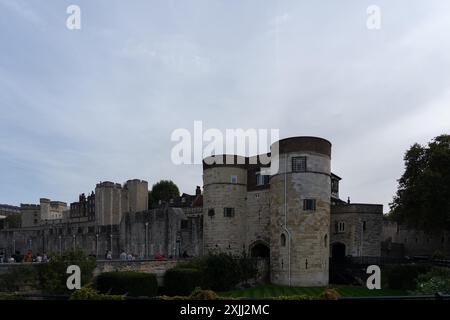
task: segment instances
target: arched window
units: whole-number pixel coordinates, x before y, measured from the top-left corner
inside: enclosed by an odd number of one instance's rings
[[[324,247],[327,248],[328,244],[328,236],[329,235],[325,234],[324,239]]]
[[[286,238],[285,234],[281,234],[280,241],[281,239],[281,246],[284,247],[286,246]]]

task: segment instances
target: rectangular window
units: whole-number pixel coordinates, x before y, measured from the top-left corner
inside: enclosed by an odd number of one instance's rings
[[[316,200],[314,199],[304,199],[303,202],[303,210],[308,211],[315,211],[316,209]]]
[[[292,160],[292,172],[306,172],[306,157],[293,157]]]
[[[363,221],[363,226],[362,224],[363,231],[366,231],[366,221]]]
[[[237,182],[237,176],[236,175],[232,175],[231,178],[231,183],[233,184],[237,184],[238,180]]]
[[[181,229],[187,229],[188,227],[188,220],[181,220]]]
[[[235,212],[234,208],[224,208],[224,217],[234,217]]]
[[[259,172],[257,173],[256,174],[256,184],[257,186],[261,186],[264,185],[264,176],[260,174],[260,172]]]
[[[339,181],[337,180],[332,180],[331,183],[331,191],[332,193],[336,193],[336,195],[339,191]]]
[[[342,233],[343,232],[345,231],[345,223],[343,222],[339,222],[338,225],[338,232]]]

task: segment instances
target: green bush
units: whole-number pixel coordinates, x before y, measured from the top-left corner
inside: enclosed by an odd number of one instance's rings
[[[8,293],[0,292],[0,301],[3,300],[23,300],[23,297],[17,295],[13,293]]]
[[[257,276],[257,270],[256,261],[243,255],[244,256],[235,256],[225,253],[210,253],[209,255],[194,259],[185,260],[178,263],[176,269],[195,269],[200,271],[201,275],[201,287],[205,289],[209,289],[217,291],[227,291],[235,287],[238,283],[246,281]]]
[[[103,273],[97,276],[95,283],[96,288],[100,293],[120,295],[139,296],[145,296],[152,297],[157,295],[157,290],[158,286],[155,274],[135,272],[130,272],[111,272]]]
[[[71,293],[67,288],[66,280],[69,275],[66,272],[69,265],[76,265],[80,267],[81,275],[81,282],[82,286],[88,283],[92,280],[94,270],[96,266],[95,258],[90,257],[80,250],[64,252],[63,254],[53,256],[49,262],[38,264],[35,266],[37,267],[40,286],[43,292],[58,294]]]
[[[35,290],[39,288],[39,283],[38,274],[35,266],[30,264],[31,265],[12,265],[11,270],[7,273],[0,276],[0,289],[10,292],[20,291]]]
[[[201,286],[202,282],[202,273],[198,269],[186,268],[176,268],[167,270],[164,276],[164,287],[166,295],[189,295],[196,287]]]
[[[70,296],[69,300],[125,300],[125,297],[122,295],[115,295],[101,294],[97,292],[92,288],[87,286],[73,292]]]
[[[415,290],[417,286],[416,280],[420,274],[426,273],[430,268],[429,266],[425,265],[398,265],[386,268],[383,275],[381,275],[387,279],[387,284],[390,289],[399,290]]]
[[[256,278],[258,271],[256,263],[256,260],[250,258],[245,255],[242,256],[242,257],[238,259],[238,261],[240,272],[240,281],[242,281],[246,283],[249,279]]]
[[[241,281],[242,277],[239,264],[235,258],[231,255],[223,253],[211,254],[204,257],[201,262],[201,269],[203,276],[203,287],[206,289],[210,289],[216,291],[226,291],[231,289],[237,285]]]
[[[425,274],[420,275],[417,279],[417,284],[418,282],[416,293],[421,294],[435,294],[437,293],[450,294],[450,268],[440,267],[435,267]]]

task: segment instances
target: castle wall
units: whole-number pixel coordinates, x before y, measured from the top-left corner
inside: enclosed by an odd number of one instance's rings
[[[361,204],[343,204],[341,205],[335,205],[331,207],[331,212],[330,239],[331,247],[336,243],[341,243],[345,245],[345,254],[353,256],[381,256],[381,243],[382,229],[383,209],[383,205]],[[340,231],[339,224],[344,224],[344,229]]]
[[[450,232],[433,232],[427,233],[423,231],[410,228],[405,225],[397,225],[397,223],[386,220],[383,223],[383,229],[382,238],[384,243],[385,251],[383,254],[389,256],[393,254],[393,247],[400,245],[403,245],[403,252],[399,251],[394,255],[402,254],[406,256],[431,256],[435,254],[442,254],[450,256]]]

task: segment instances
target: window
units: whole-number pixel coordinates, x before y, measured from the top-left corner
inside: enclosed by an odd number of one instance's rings
[[[209,217],[213,217],[215,214],[215,210],[211,208],[208,210],[208,215]]]
[[[259,193],[256,193],[255,196],[256,199],[259,199],[260,195]]]
[[[324,237],[324,247],[327,248],[328,244],[328,237],[327,233]]]
[[[292,160],[292,172],[305,172],[306,170],[306,157],[293,157]]]
[[[286,238],[285,234],[281,234],[280,238],[281,246],[284,247],[286,246]]]
[[[341,221],[342,222],[338,222],[337,228],[338,226],[337,231],[338,233],[346,231],[345,230],[345,223]]]
[[[188,220],[181,220],[181,229],[187,229],[188,227]]]
[[[366,221],[363,221],[362,227],[364,232],[365,230],[366,232]]]
[[[264,176],[262,175],[258,172],[257,174],[256,172],[256,184],[257,186],[261,186],[264,185]]]
[[[230,208],[226,207],[228,208],[224,208],[224,217],[234,217],[235,212],[234,208]]]
[[[231,178],[231,183],[233,184],[237,184],[238,180],[237,182],[237,176],[236,175],[232,175]]]
[[[267,175],[262,175],[261,172],[258,172],[255,174],[256,178],[256,185],[258,186],[262,186],[268,184],[269,180],[269,176]]]
[[[304,199],[303,202],[303,210],[308,211],[315,211],[316,209],[316,200],[314,199]]]
[[[332,193],[336,193],[336,195],[339,191],[339,181],[334,179],[332,179],[331,184],[331,191]]]

